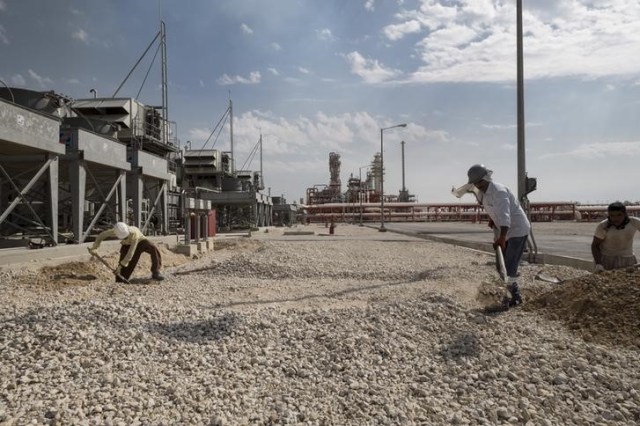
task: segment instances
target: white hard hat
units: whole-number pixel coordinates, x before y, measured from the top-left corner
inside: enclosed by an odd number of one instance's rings
[[[115,236],[119,239],[123,239],[129,236],[130,231],[128,225],[122,222],[117,222],[114,226]]]
[[[491,181],[491,176],[493,172],[485,167],[483,164],[475,164],[469,168],[467,173],[468,179],[468,184],[474,184],[478,183],[483,180],[487,181]]]

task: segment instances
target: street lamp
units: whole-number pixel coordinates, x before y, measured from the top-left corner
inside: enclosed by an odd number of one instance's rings
[[[379,229],[380,232],[387,232],[384,223],[384,161],[383,154],[384,150],[383,143],[383,134],[385,130],[402,127],[406,127],[408,125],[405,123],[400,124],[380,129],[380,142],[381,144],[380,161],[381,174],[380,179],[380,186],[381,194],[380,192],[381,210],[381,225]]]
[[[359,193],[360,213],[360,222],[359,226],[363,226],[363,209],[362,204],[363,192],[361,187],[362,185],[362,177],[361,173],[362,169],[366,168],[367,169],[371,167],[368,164],[367,166],[363,166],[359,168]]]

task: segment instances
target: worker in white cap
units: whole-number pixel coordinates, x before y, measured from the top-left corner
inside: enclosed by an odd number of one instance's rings
[[[492,180],[492,171],[481,164],[475,164],[468,169],[468,186],[473,186],[473,191],[489,216],[495,230],[495,239],[493,245],[494,249],[500,247],[504,255],[504,261],[507,274],[507,282],[511,296],[510,300],[504,300],[508,308],[522,303],[518,282],[518,268],[525,249],[531,226],[526,214],[517,199],[509,188]]]
[[[608,217],[597,225],[591,246],[592,254],[594,259],[596,272],[601,272],[605,270],[610,270],[635,266],[638,262],[633,250],[634,237],[640,229],[640,218],[628,216],[626,206],[622,203],[618,201],[610,204],[607,209]]]
[[[116,282],[123,282],[118,275],[128,280],[136,266],[142,253],[145,252],[150,255],[152,264],[151,266],[152,280],[161,281],[165,278],[160,274],[161,262],[161,255],[157,247],[150,241],[146,238],[139,228],[125,224],[124,222],[117,222],[113,228],[104,231],[97,236],[95,241],[88,251],[93,255],[97,254],[97,250],[103,240],[112,237],[121,240],[121,245],[119,261],[116,271]]]

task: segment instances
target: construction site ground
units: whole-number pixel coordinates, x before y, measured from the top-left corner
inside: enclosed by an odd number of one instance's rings
[[[149,280],[149,258],[144,254],[130,284],[116,284],[108,269],[87,254],[87,244],[39,249],[12,249],[0,270],[0,300],[5,308],[0,317],[0,424],[372,424],[638,424],[640,420],[640,371],[637,354],[640,349],[640,270],[634,268],[598,274],[565,265],[523,263],[520,269],[524,306],[493,315],[482,308],[501,302],[505,292],[492,253],[469,246],[492,238],[481,224],[420,224],[421,233],[379,232],[375,227],[338,224],[333,233],[323,223],[289,228],[267,228],[243,235],[220,235],[214,239],[215,250],[189,257],[173,252],[177,237],[152,238],[160,246],[166,280],[160,283]],[[548,224],[548,233],[575,238],[575,245],[588,244],[594,224]],[[115,265],[119,242],[110,240],[99,249],[108,262]],[[428,239],[476,233],[475,240],[450,240],[448,245]],[[559,278],[558,284],[536,279],[542,273]],[[544,249],[545,234],[538,229],[538,239]]]
[[[570,326],[589,329],[593,325],[583,317],[594,311],[597,319],[640,314],[638,269],[633,274],[622,271],[603,275],[591,274],[593,263],[590,259],[589,246],[596,223],[555,222],[551,223],[533,223],[537,242],[539,267],[526,269],[524,280],[541,284],[535,280],[536,273],[542,272],[549,277],[556,278],[563,284],[547,294],[548,285],[525,288],[526,298],[534,303],[527,304],[527,309],[543,308],[554,304],[553,317],[563,317]],[[386,223],[387,233],[376,232],[379,224],[367,224],[363,228],[355,224],[346,225],[338,224],[333,235],[323,223],[289,228],[264,228],[251,234],[245,233],[220,235],[214,239],[215,251],[190,257],[174,252],[180,240],[177,236],[149,237],[159,246],[163,261],[163,269],[172,273],[202,257],[215,259],[220,262],[243,251],[255,249],[255,243],[262,240],[279,241],[319,241],[328,240],[361,241],[379,240],[402,241],[403,236],[436,241],[480,251],[491,252],[492,231],[484,224],[438,222],[434,223]],[[44,293],[77,286],[88,286],[112,280],[112,273],[103,265],[91,257],[86,250],[91,244],[78,244],[39,249],[18,248],[0,250],[0,271],[19,272],[18,279],[30,288]],[[479,287],[470,289],[464,301],[476,307],[498,302],[504,293],[491,282],[482,282]],[[150,258],[143,254],[131,280],[133,284],[150,283]],[[107,262],[116,266],[119,246],[119,241],[105,241],[99,251]],[[640,331],[634,334],[613,333],[613,338],[626,340],[637,337],[640,343]],[[604,297],[601,292],[611,291],[617,298]],[[603,332],[598,339],[612,340],[607,332]],[[619,331],[619,327],[604,325],[604,331],[613,328]],[[630,330],[640,330],[638,322]],[[629,325],[629,319],[617,323]],[[639,241],[637,237],[635,247],[637,254]]]

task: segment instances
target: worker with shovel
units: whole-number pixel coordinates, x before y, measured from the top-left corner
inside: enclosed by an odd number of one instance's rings
[[[165,278],[160,274],[161,262],[161,255],[157,247],[143,235],[139,228],[133,226],[129,226],[122,222],[117,222],[112,229],[105,230],[97,236],[95,242],[88,250],[90,254],[97,256],[97,250],[103,240],[110,237],[114,237],[121,240],[121,245],[119,261],[118,265],[115,271],[116,278],[116,282],[126,282],[132,274],[137,264],[142,253],[145,252],[150,255],[152,264],[151,266],[152,280],[161,281]]]
[[[477,164],[470,167],[467,173],[468,177],[468,184],[453,192],[455,195],[467,192],[473,192],[484,208],[496,230],[493,248],[499,253],[503,254],[504,264],[506,271],[506,280],[511,297],[503,302],[506,308],[522,304],[522,299],[518,283],[518,269],[527,241],[531,226],[527,217],[519,202],[509,188],[492,180],[492,171],[481,164]]]
[[[608,218],[599,223],[596,228],[591,246],[591,249],[595,264],[595,272],[630,267],[637,264],[637,259],[633,251],[633,242],[636,232],[640,230],[640,218],[628,216],[625,205],[620,202],[614,202],[608,206]]]

